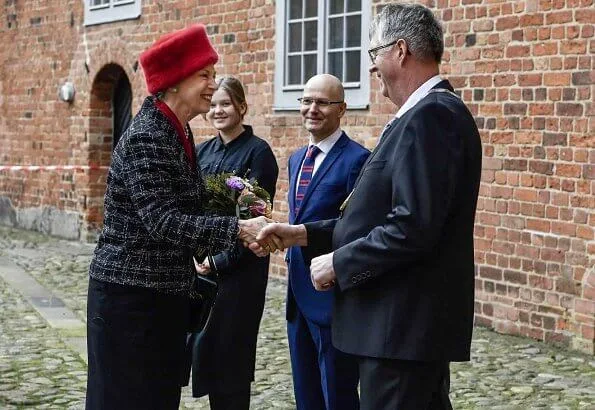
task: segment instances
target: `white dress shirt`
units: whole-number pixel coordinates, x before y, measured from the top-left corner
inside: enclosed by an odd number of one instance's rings
[[[319,168],[325,158],[330,151],[341,136],[343,132],[340,127],[327,137],[321,141],[317,143],[313,142],[312,136],[310,136],[309,142],[309,146],[315,145],[319,148],[321,152],[315,157],[313,170],[312,173],[312,179]],[[293,195],[297,195],[297,189],[299,181],[301,177],[301,168],[303,165],[303,161],[297,177],[296,190]]]

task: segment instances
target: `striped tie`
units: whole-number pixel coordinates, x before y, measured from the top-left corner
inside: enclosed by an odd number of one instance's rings
[[[299,211],[300,207],[312,177],[314,166],[315,158],[321,151],[317,146],[311,145],[308,149],[305,158],[303,162],[302,167],[300,178],[296,191],[295,210],[296,215]]]

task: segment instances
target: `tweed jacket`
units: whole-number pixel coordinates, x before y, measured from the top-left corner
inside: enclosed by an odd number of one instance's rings
[[[107,180],[104,224],[90,267],[90,276],[101,281],[152,288],[169,293],[180,293],[188,290],[194,270],[191,256],[200,248],[215,254],[233,245],[237,239],[238,225],[237,218],[208,216],[203,213],[201,205],[206,194],[205,185],[199,170],[192,170],[184,149],[178,140],[175,128],[156,106],[154,97],[148,97],[115,148]]]

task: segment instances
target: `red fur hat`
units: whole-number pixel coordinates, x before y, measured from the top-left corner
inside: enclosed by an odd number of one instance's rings
[[[218,61],[218,55],[209,40],[204,24],[196,24],[190,27],[164,35],[160,38],[149,48],[140,55],[140,62],[144,72],[148,91],[153,94],[173,86],[199,70]]]

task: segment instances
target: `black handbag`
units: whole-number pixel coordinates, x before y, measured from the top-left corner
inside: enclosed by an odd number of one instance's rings
[[[189,293],[190,306],[189,323],[185,351],[186,360],[182,376],[182,386],[189,385],[190,372],[194,362],[198,360],[197,354],[200,342],[208,326],[218,293],[218,284],[216,279],[216,275],[213,271],[207,275],[201,275],[195,271]],[[204,260],[204,253],[197,252],[195,256],[196,260]],[[214,266],[211,255],[208,255],[210,265]]]
[[[205,330],[208,325],[218,293],[218,285],[215,273],[212,272],[207,275],[202,275],[195,271],[189,293],[190,301],[190,306],[189,333],[196,333]],[[208,257],[212,267],[212,258],[210,254]],[[201,260],[205,257],[199,258],[197,256],[197,260]]]

